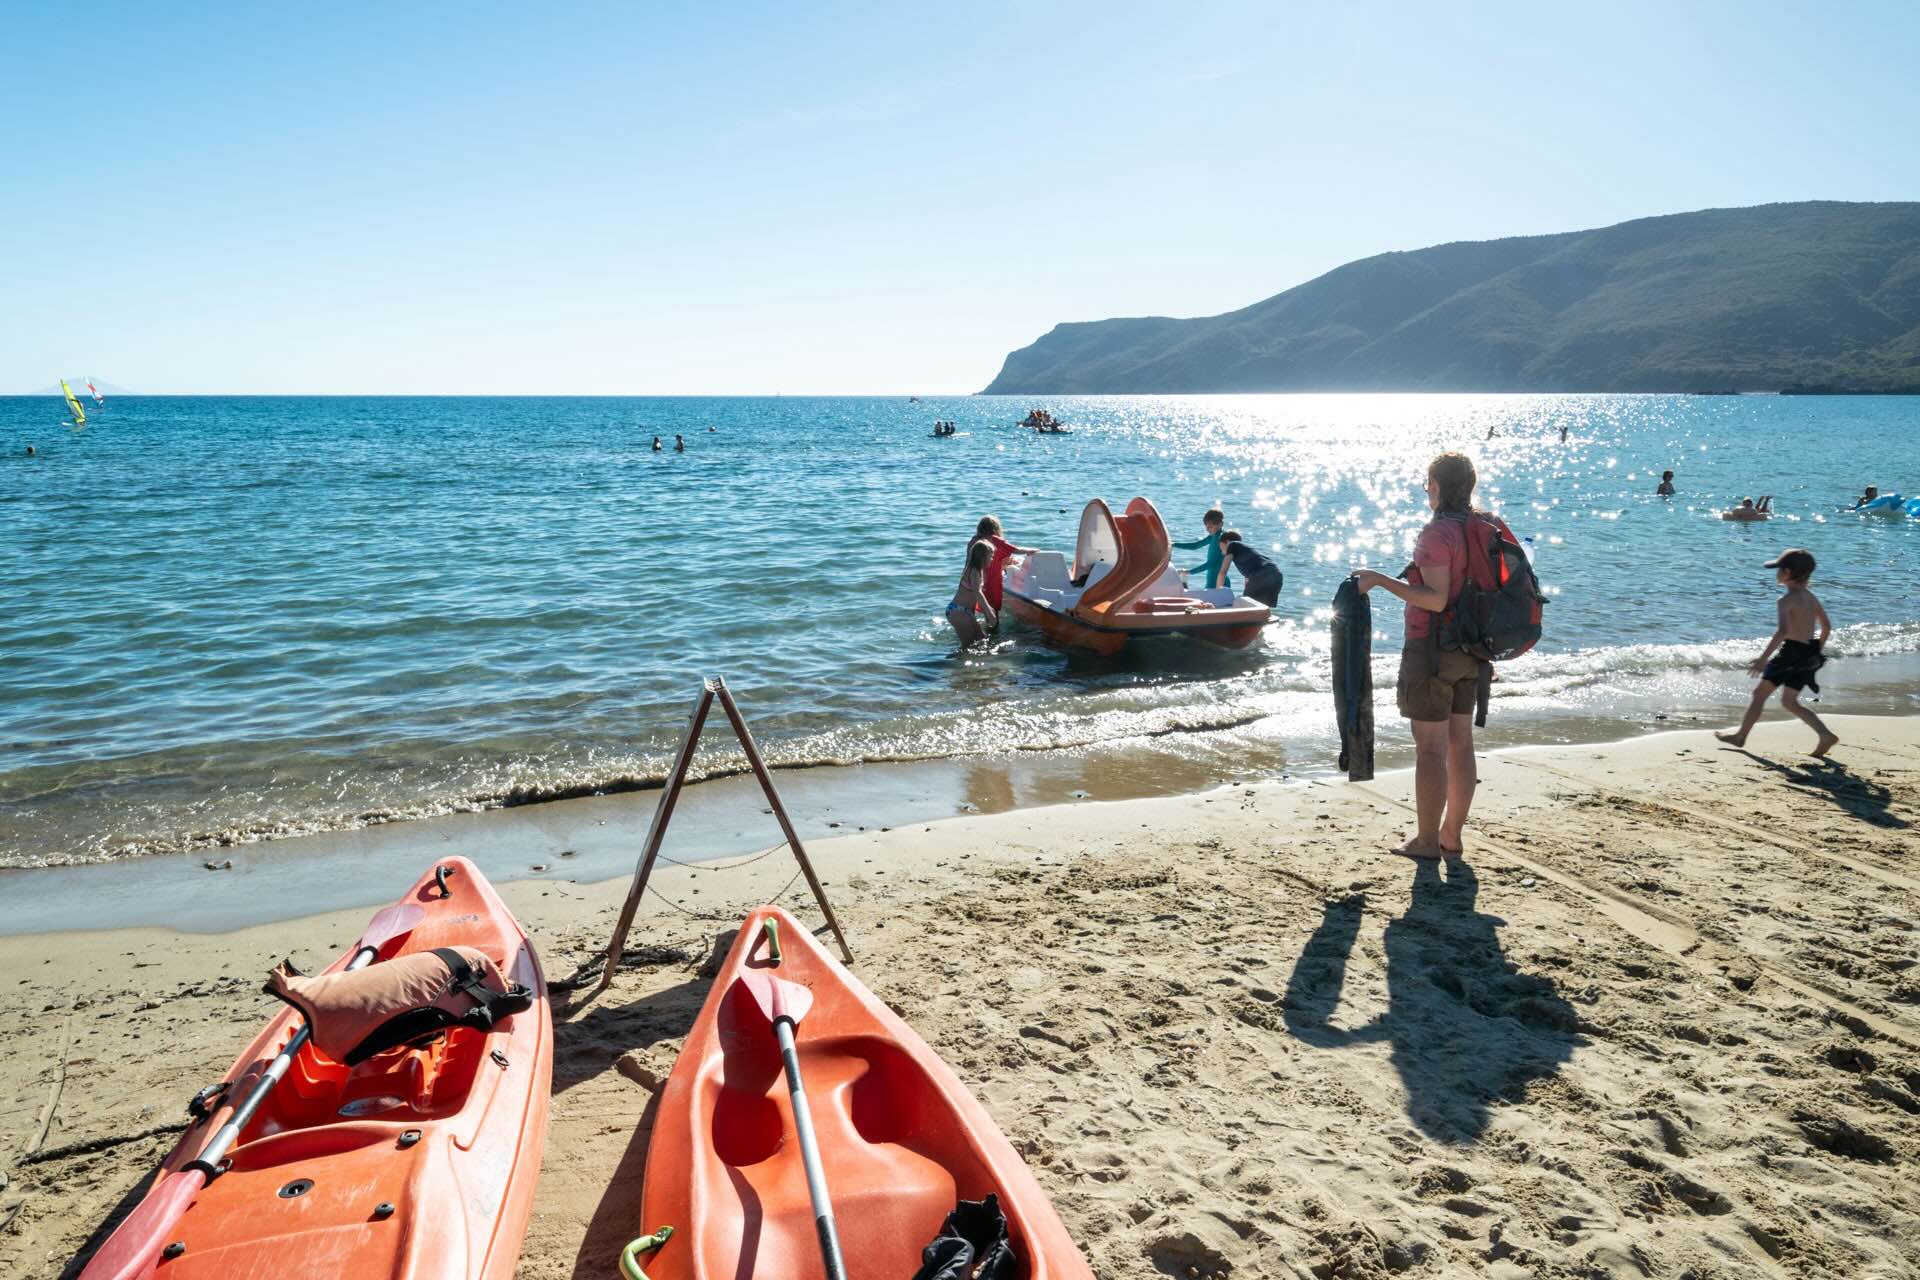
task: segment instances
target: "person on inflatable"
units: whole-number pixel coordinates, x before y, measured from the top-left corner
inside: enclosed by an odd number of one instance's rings
[[[1757,504],[1752,497],[1744,497],[1739,505],[1722,513],[1721,518],[1725,520],[1749,522],[1768,520],[1771,514],[1771,495],[1764,495]]]
[[[1862,495],[1855,500],[1853,508],[1857,510],[1877,500],[1880,495],[1876,485],[1866,485]]]

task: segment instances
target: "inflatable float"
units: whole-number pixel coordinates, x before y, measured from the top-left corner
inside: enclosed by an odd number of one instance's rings
[[[1272,613],[1267,605],[1224,588],[1188,588],[1172,565],[1170,539],[1158,511],[1145,497],[1135,497],[1117,518],[1104,500],[1094,499],[1084,508],[1071,569],[1062,552],[1034,551],[1007,574],[1004,581],[1005,608],[1059,645],[1113,655],[1139,637],[1181,635],[1229,648],[1245,648],[1257,640]]]

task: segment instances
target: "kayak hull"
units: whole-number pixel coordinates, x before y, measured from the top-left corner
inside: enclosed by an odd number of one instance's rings
[[[796,1046],[849,1275],[910,1277],[956,1200],[998,1195],[1023,1280],[1091,1280],[1091,1272],[1037,1183],[985,1110],[921,1038],[819,947],[793,916],[765,906],[748,916],[657,1101],[643,1187],[639,1235],[670,1224],[676,1232],[661,1248],[640,1258],[649,1280],[813,1280],[822,1274],[820,1248],[773,1027],[740,979],[750,971],[807,986],[813,1003],[796,1030]],[[768,918],[778,922],[784,959],[773,964],[763,928]]]
[[[389,1049],[350,1069],[306,1045],[232,1147],[225,1170],[199,1191],[163,1243],[184,1246],[139,1274],[165,1280],[234,1280],[301,1275],[420,1280],[510,1280],[518,1262],[543,1151],[550,1095],[553,1034],[544,978],[533,946],[478,869],[463,858],[440,859],[400,901],[419,906],[424,914],[410,932],[385,944],[375,962],[443,946],[474,946],[489,954],[507,978],[535,992],[533,1007],[503,1019],[488,1032],[458,1026],[426,1047]],[[237,1102],[301,1024],[290,1008],[274,1018],[229,1069],[226,1099]],[[191,1161],[230,1113],[224,1105],[188,1129],[153,1185]],[[438,894],[434,869],[451,867],[445,899]],[[327,971],[342,969],[351,952],[340,956]]]

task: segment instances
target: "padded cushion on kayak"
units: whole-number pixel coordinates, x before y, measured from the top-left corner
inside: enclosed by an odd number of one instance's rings
[[[457,1025],[489,1026],[494,1018],[529,1007],[530,992],[508,984],[492,959],[480,950],[465,946],[407,954],[357,970],[302,977],[284,961],[270,973],[265,990],[302,1011],[312,1029],[311,1041],[318,1052],[349,1067],[386,1048]],[[471,980],[465,989],[456,983],[456,972],[442,951],[463,962]]]

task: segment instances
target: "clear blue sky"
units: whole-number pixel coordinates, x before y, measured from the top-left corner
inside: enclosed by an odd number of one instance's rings
[[[104,4],[10,5],[0,57],[0,391],[25,392],[86,373],[147,392],[964,393],[987,383],[1004,355],[1064,319],[1218,313],[1275,293],[1358,256],[1452,240],[1575,229],[1656,213],[1809,198],[1888,200],[1920,197],[1920,5],[1886,4],[1132,4],[1089,4]]]

